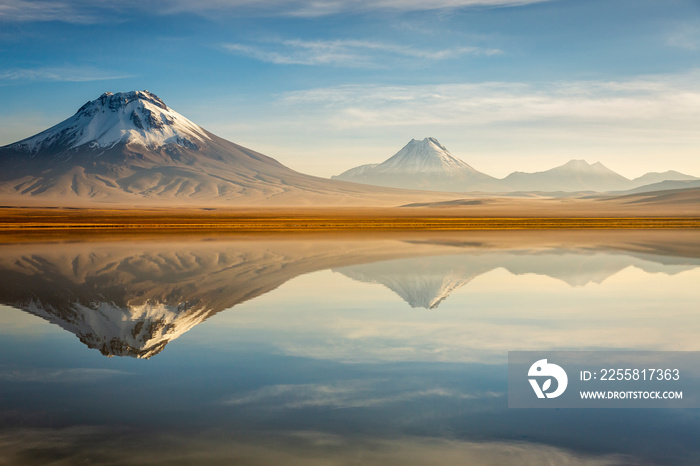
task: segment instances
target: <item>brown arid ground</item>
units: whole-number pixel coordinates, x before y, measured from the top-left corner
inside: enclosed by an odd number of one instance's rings
[[[342,231],[399,231],[403,230],[436,231],[522,229],[611,229],[648,228],[657,229],[700,228],[700,190],[679,190],[619,197],[603,197],[583,199],[555,199],[500,197],[477,197],[391,207],[186,207],[173,208],[153,207],[40,207],[0,206],[0,232],[5,237],[16,235],[76,232],[144,232],[159,233],[199,231],[212,233]]]

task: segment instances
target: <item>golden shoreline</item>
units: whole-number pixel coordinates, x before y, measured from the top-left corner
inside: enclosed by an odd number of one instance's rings
[[[257,215],[253,213],[221,213],[217,214],[205,213],[142,212],[132,213],[123,211],[111,213],[103,212],[16,212],[12,215],[3,215],[0,219],[0,233],[9,234],[27,232],[45,233],[58,232],[114,232],[119,231],[142,232],[244,232],[367,231],[398,231],[520,230],[565,229],[700,229],[700,217],[470,217],[451,215],[433,216],[387,216],[358,213],[337,216],[330,213],[318,213],[314,215]]]

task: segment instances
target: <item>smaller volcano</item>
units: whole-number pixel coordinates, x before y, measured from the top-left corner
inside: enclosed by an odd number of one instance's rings
[[[422,140],[413,139],[401,150],[381,164],[371,164],[353,168],[332,178],[342,180],[375,185],[401,188],[459,192],[470,191],[487,190],[495,185],[496,179],[478,171],[465,162],[453,156],[446,147],[440,144],[437,139],[430,137]]]

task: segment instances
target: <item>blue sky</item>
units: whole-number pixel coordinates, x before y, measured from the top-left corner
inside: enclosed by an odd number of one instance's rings
[[[481,170],[501,177],[514,170],[529,171],[547,169],[576,157],[600,162],[629,177],[670,168],[700,176],[700,3],[696,0],[262,0],[220,0],[147,2],[0,0],[0,144],[7,144],[36,133],[72,115],[83,103],[104,93],[147,88],[161,97],[169,106],[214,133],[274,157],[294,169],[326,177],[359,164],[382,161],[400,149],[410,138],[437,137],[451,152]]]

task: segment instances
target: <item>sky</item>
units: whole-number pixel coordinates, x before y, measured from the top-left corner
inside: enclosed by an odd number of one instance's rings
[[[700,1],[694,0],[200,0],[122,1],[92,0],[0,0],[0,145],[11,144],[60,122],[103,93],[146,89],[158,95],[168,106],[215,134],[275,158],[293,169],[320,176],[332,176],[357,165],[384,161],[413,138],[435,137],[456,156],[480,170],[499,178],[511,172],[546,170],[574,158],[601,163],[628,177],[672,169],[700,177]]]

